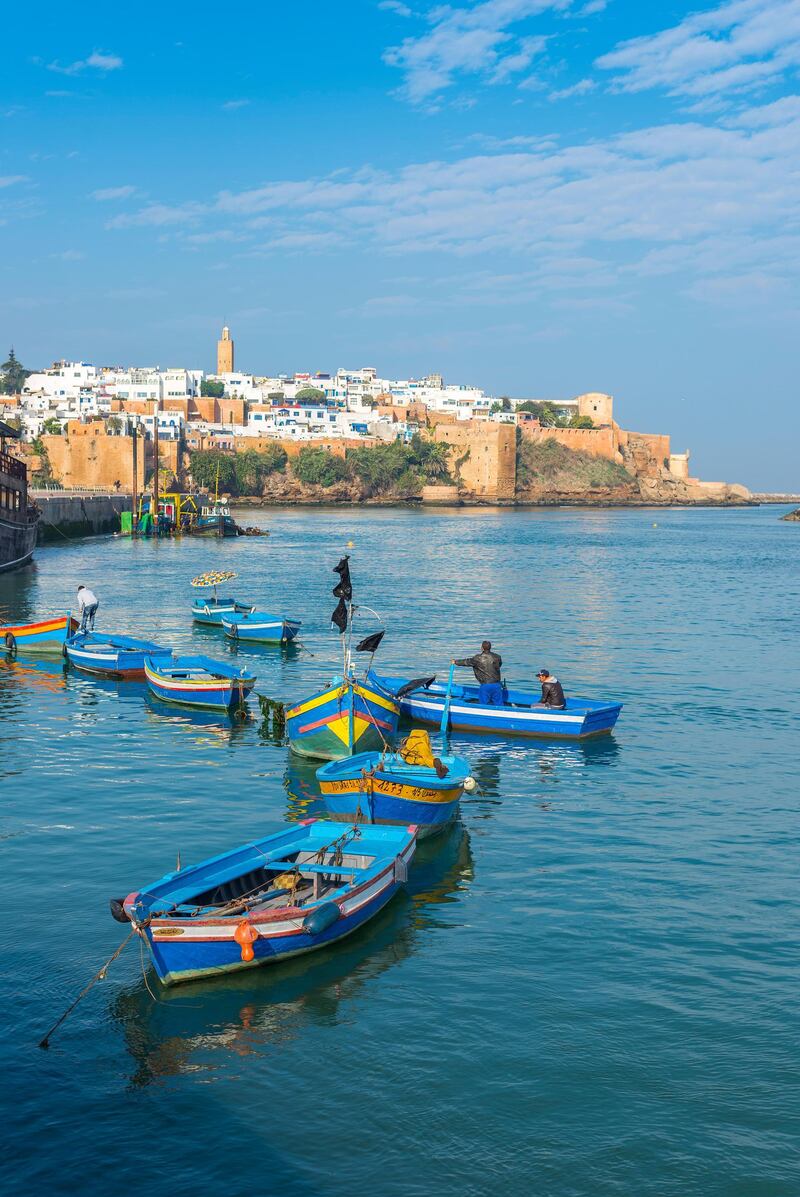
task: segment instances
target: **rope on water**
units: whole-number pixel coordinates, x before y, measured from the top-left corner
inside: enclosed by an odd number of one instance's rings
[[[98,971],[65,1011],[54,1024],[39,1043],[40,1048],[45,1049],[49,1048],[49,1041],[53,1034],[90,990],[98,980],[104,979],[107,969],[117,959],[138,929],[134,927],[112,955]]]

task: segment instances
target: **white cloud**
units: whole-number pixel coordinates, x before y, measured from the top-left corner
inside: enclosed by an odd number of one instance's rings
[[[380,0],[378,7],[379,9],[392,12],[395,14],[405,18],[411,17],[413,14],[411,8],[400,0]]]
[[[688,16],[677,25],[652,36],[639,37],[619,44],[614,50],[597,59],[596,65],[602,69],[617,72],[612,84],[616,90],[634,92],[663,87],[671,95],[699,98],[745,92],[777,80],[800,66],[800,0],[729,0],[715,8]]]
[[[47,69],[59,73],[69,75],[78,75],[87,70],[94,70],[105,74],[122,68],[124,64],[120,56],[95,50],[83,60],[77,60],[69,64],[62,65],[57,60],[49,64]]]
[[[222,109],[225,111],[234,111],[242,108],[250,104],[250,100],[245,99],[228,100],[222,104]]]
[[[23,175],[10,175],[6,176],[0,176],[0,188],[4,188],[18,184],[27,181],[27,176]]]
[[[484,0],[468,7],[441,6],[432,9],[427,16],[431,29],[420,36],[406,38],[397,46],[387,48],[383,60],[402,71],[405,79],[399,93],[414,104],[422,104],[449,87],[459,74],[476,74],[491,82],[502,82],[529,65],[533,57],[543,49],[546,39],[542,36],[517,38],[508,28],[521,21],[549,10],[562,11],[569,7],[571,0]]]
[[[560,90],[553,91],[549,94],[548,99],[554,101],[584,95],[596,89],[597,85],[595,81],[589,78],[585,78],[572,85]]]
[[[134,194],[136,190],[135,186],[129,185],[97,189],[91,193],[91,197],[97,201],[104,202],[128,198]]]
[[[499,152],[473,154],[450,161],[425,161],[386,171],[365,168],[300,180],[273,180],[241,192],[221,192],[214,201],[170,206],[150,203],[136,213],[117,217],[109,227],[192,228],[193,236],[209,236],[223,229],[236,234],[242,255],[292,250],[318,254],[353,248],[400,257],[420,253],[429,264],[436,255],[513,260],[515,277],[527,271],[531,293],[604,289],[617,302],[629,302],[627,288],[660,275],[681,275],[687,287],[701,279],[723,280],[744,272],[775,280],[776,291],[800,276],[800,236],[788,237],[800,206],[800,105],[786,100],[743,111],[722,126],[687,120],[571,145],[560,145],[551,138],[528,145],[523,137]],[[696,298],[715,289],[698,287],[692,293]]]
[[[52,254],[51,257],[64,262],[73,262],[85,259],[85,253],[81,251],[73,249],[65,249],[67,250]]]

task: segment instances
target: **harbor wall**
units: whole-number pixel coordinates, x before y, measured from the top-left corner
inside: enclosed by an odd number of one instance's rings
[[[38,544],[45,544],[87,536],[106,534],[120,531],[120,512],[131,510],[131,496],[123,494],[105,495],[74,494],[70,495],[54,494],[43,495],[34,491],[32,496],[42,514],[38,527]]]

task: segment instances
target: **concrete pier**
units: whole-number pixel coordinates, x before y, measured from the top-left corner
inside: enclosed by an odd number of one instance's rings
[[[45,544],[69,538],[106,534],[120,531],[120,512],[131,510],[131,495],[122,493],[100,493],[85,491],[55,491],[31,490],[29,494],[42,512],[38,528],[38,544]]]

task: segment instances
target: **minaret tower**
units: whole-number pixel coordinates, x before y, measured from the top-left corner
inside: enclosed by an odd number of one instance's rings
[[[221,338],[217,343],[217,375],[234,373],[234,342],[231,338],[228,326],[222,328],[222,334]]]

